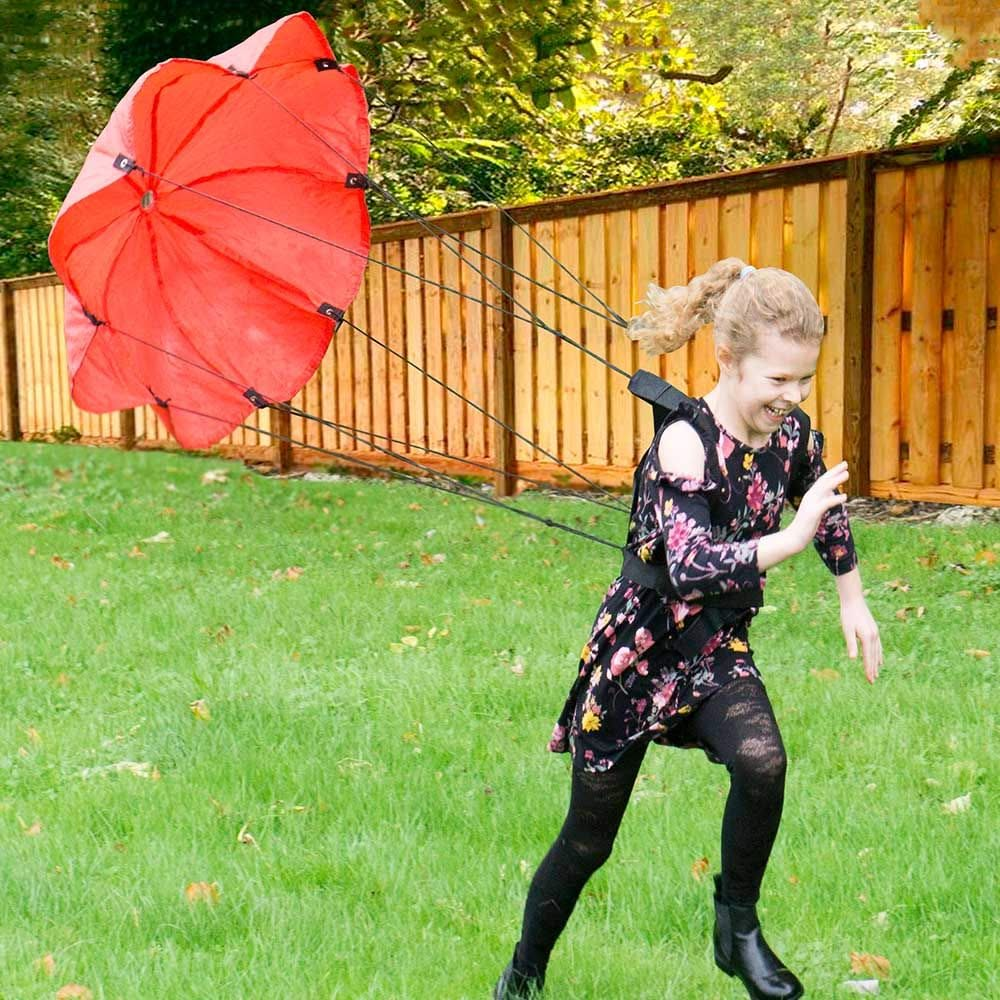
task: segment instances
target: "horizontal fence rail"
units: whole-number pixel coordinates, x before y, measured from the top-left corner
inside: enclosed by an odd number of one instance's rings
[[[709,391],[717,376],[710,328],[703,328],[681,351],[645,359],[619,326],[605,319],[576,279],[623,317],[636,314],[648,283],[683,284],[721,258],[735,255],[759,267],[778,266],[798,275],[814,293],[827,324],[815,386],[805,408],[826,437],[827,461],[846,457],[852,465],[851,492],[876,496],[1000,505],[997,442],[1000,437],[1000,353],[996,317],[1000,302],[1000,136],[985,154],[942,163],[940,144],[930,143],[519,206],[505,214],[491,207],[430,220],[451,235],[446,241],[415,220],[376,227],[365,281],[315,375],[291,403],[337,427],[273,411],[259,410],[219,445],[220,453],[274,462],[329,462],[319,448],[386,465],[385,447],[447,472],[483,475],[482,466],[574,487],[586,486],[560,463],[603,485],[626,486],[651,436],[650,408],[631,397],[624,378],[552,333],[558,330],[627,372],[645,366],[695,396]],[[53,274],[0,282],[3,350],[0,354],[0,431],[7,438],[54,438],[143,447],[173,446],[152,408],[97,415],[79,410],[70,399],[62,325],[64,292]],[[511,476],[497,475],[498,490],[507,492]],[[270,435],[281,434],[302,444],[283,445]]]

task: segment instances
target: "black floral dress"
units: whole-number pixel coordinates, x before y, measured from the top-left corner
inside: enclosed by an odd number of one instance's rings
[[[822,434],[812,429],[805,460],[791,483],[791,463],[804,428],[792,411],[763,447],[753,448],[732,437],[715,419],[707,403],[701,397],[691,403],[707,412],[715,433],[707,435],[684,403],[676,418],[687,417],[702,438],[707,456],[703,481],[664,472],[658,461],[659,429],[635,474],[636,505],[626,544],[645,561],[667,563],[681,600],[672,600],[620,576],[609,587],[581,656],[579,672],[553,731],[549,750],[572,753],[574,766],[589,771],[607,771],[637,740],[688,746],[672,738],[679,722],[726,682],[749,675],[760,677],[747,636],[750,621],[760,609],[748,608],[742,617],[713,635],[697,656],[685,661],[671,643],[701,610],[698,600],[705,595],[764,587],[766,576],[757,566],[758,539],[778,530],[785,501],[797,506],[806,491],[824,471]],[[857,559],[846,511],[839,507],[823,516],[814,539],[815,548],[831,572],[838,576],[856,567]]]

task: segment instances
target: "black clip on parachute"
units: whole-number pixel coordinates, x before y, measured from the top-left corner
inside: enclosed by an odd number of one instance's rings
[[[688,662],[698,656],[710,638],[723,628],[738,621],[746,609],[763,605],[763,591],[758,588],[726,594],[707,595],[696,599],[703,609],[680,634],[673,644]],[[639,370],[630,378],[629,389],[636,397],[652,405],[654,424],[657,430],[682,406],[708,430],[714,433],[714,427],[708,427],[708,419],[693,399],[669,383],[647,371]],[[625,546],[621,576],[653,590],[672,601],[684,600],[671,583],[666,563],[646,563]],[[637,469],[631,521],[635,514],[635,505],[640,486]],[[803,438],[808,438],[808,418],[801,414],[807,423]]]

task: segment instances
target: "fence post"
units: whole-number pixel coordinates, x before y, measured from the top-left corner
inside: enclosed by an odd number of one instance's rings
[[[2,401],[4,409],[4,422],[9,440],[20,440],[22,435],[20,421],[16,317],[14,306],[14,290],[8,282],[0,280],[0,334],[3,372]]]
[[[136,445],[136,418],[134,409],[129,409],[120,411],[120,423],[122,442],[122,448],[125,450],[133,450]]]
[[[287,408],[275,407],[270,410],[271,418],[271,428],[275,436],[274,441],[273,460],[279,473],[284,474],[288,472],[292,465],[291,416]]]
[[[845,277],[843,385],[844,423],[843,429],[844,457],[849,463],[850,473],[847,490],[852,495],[868,495],[870,488],[872,339],[873,310],[875,182],[874,162],[871,154],[859,153],[847,157]]]
[[[494,415],[497,419],[493,424],[493,454],[495,467],[499,470],[494,477],[495,496],[500,497],[513,495],[516,487],[514,434],[509,428],[514,427],[513,308],[513,241],[511,221],[498,208],[489,210],[490,226],[485,232],[486,252],[501,264],[490,263],[491,278],[501,289],[490,289],[489,301],[496,309],[490,310],[490,324],[494,365]]]

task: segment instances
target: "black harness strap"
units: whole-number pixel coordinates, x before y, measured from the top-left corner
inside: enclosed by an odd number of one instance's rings
[[[731,593],[706,595],[696,600],[704,608],[682,632],[674,645],[688,661],[697,656],[710,638],[726,626],[739,620],[745,610],[763,605],[763,591],[759,588]],[[653,407],[654,426],[657,431],[683,406],[710,435],[716,433],[708,417],[692,398],[650,372],[639,370],[630,378],[629,389],[637,397],[649,403]],[[683,599],[671,583],[666,563],[646,563],[625,546],[621,575],[674,601]],[[810,428],[809,416],[797,407],[794,411],[804,429],[792,460],[791,478],[795,477],[806,458]],[[640,471],[643,462],[635,473],[631,522],[634,520],[640,485]]]

